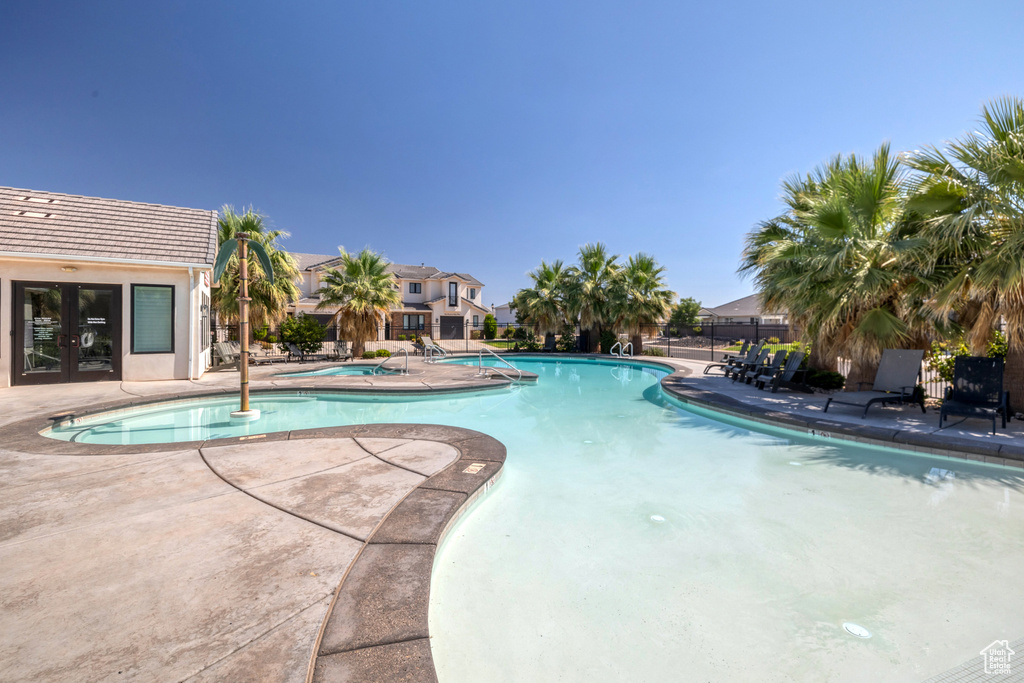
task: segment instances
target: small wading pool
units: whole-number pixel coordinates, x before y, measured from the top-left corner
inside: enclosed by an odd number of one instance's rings
[[[440,682],[749,680],[920,681],[973,658],[992,641],[1024,636],[1024,475],[1018,470],[813,437],[679,405],[662,394],[658,381],[668,372],[657,364],[515,356],[512,363],[539,376],[538,384],[432,397],[253,394],[262,419],[237,425],[226,417],[238,404],[226,396],[84,419],[47,435],[93,443],[144,443],[193,440],[325,425],[390,422],[445,424],[483,431],[505,443],[509,457],[497,486],[458,521],[436,554],[430,599],[431,646]],[[446,362],[477,363],[477,358],[456,358]]]
[[[280,373],[275,376],[284,378],[295,377],[336,376],[356,376],[398,374],[387,369],[379,369],[375,372],[376,365],[362,364],[357,365],[352,365],[338,366],[309,371],[303,371]]]

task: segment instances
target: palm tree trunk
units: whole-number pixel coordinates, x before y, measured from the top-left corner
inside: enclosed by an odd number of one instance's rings
[[[812,369],[820,371],[828,371],[833,372],[837,371],[838,365],[836,357],[827,355],[823,351],[824,343],[812,343],[810,353],[808,359],[808,366]]]
[[[1009,394],[1011,414],[1024,410],[1024,347],[1015,348],[1011,346],[1008,350],[1004,368],[1004,378],[1003,387]]]
[[[360,359],[365,351],[365,341],[357,336],[353,341],[353,359]]]
[[[868,390],[873,383],[878,368],[877,364],[861,361],[856,361],[851,364],[851,368],[846,380],[845,389],[852,391],[856,391],[861,389]],[[859,383],[865,383],[862,388]]]
[[[631,341],[633,348],[633,355],[641,355],[643,348],[643,338],[641,334],[637,334],[632,336]]]

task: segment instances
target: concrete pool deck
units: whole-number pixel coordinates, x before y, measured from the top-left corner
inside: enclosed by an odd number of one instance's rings
[[[26,425],[45,426],[50,415],[94,410],[103,405],[235,390],[236,372],[217,372],[192,382],[106,383],[11,388],[0,392],[0,669],[1,680],[222,680],[232,678],[290,681],[435,680],[426,627],[426,608],[433,553],[444,531],[475,496],[483,493],[501,470],[505,449],[490,437],[455,428],[414,425],[375,425],[292,431],[249,440],[227,439],[193,445],[95,446],[13,436]],[[700,373],[704,365],[674,361],[676,389],[698,402],[772,420],[785,413],[797,428],[827,416],[829,425],[933,435],[938,414],[909,407],[878,409],[864,422],[853,411],[819,414],[825,397],[765,392]],[[278,372],[323,367],[311,364],[253,368],[252,390],[307,388],[412,392],[459,391],[501,387],[504,382],[475,378],[476,367],[423,364],[414,358],[418,374],[408,377],[324,376],[281,379]],[[955,437],[1005,459],[1024,443],[1019,421],[992,437],[983,421],[967,421],[933,438]]]

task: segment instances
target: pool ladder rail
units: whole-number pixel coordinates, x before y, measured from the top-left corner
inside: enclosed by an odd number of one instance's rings
[[[424,362],[431,363],[437,362],[437,360],[443,360],[448,357],[448,353],[445,349],[438,345],[428,338],[424,338]]]
[[[505,359],[488,348],[480,348],[479,353],[478,370],[477,377],[485,377],[489,376],[482,363],[483,355],[485,351],[512,370],[513,370],[519,375],[514,379],[509,375],[502,371],[499,367],[493,366],[487,369],[493,370],[514,384],[522,382],[522,371]]]
[[[627,342],[625,348],[619,340],[611,348],[609,352],[610,355],[615,355],[620,358],[627,357],[632,359],[633,353],[633,346],[631,342]],[[618,353],[616,353],[616,348],[618,348]],[[628,347],[628,353],[626,350]]]
[[[385,372],[392,373],[396,373],[400,375],[408,375],[408,351],[404,348],[400,348],[397,353],[401,352],[404,356],[404,368],[390,368],[384,367],[386,363],[393,359],[396,356],[389,356],[385,358],[373,368],[372,373],[373,375],[384,374]]]

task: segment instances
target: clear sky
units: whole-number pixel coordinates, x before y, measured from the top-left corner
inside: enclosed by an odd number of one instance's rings
[[[58,2],[6,0],[0,8],[0,185],[203,208],[253,205],[293,235],[285,244],[292,251],[334,253],[337,246],[382,250],[390,260],[471,273],[485,283],[485,302],[506,302],[541,259],[572,261],[580,244],[603,240],[615,254],[650,252],[665,266],[673,290],[714,306],[752,291],[735,273],[744,235],[756,222],[779,213],[779,179],[811,168],[838,152],[869,153],[887,139],[900,151],[947,140],[973,128],[983,103],[1001,95],[1024,96],[1024,3],[1017,1],[708,2],[652,1],[365,2]]]

